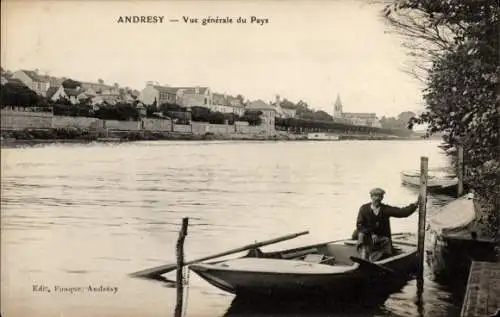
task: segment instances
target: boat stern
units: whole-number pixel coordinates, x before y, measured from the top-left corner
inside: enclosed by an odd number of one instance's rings
[[[189,266],[190,271],[191,270],[203,279],[214,286],[223,290],[227,292],[235,294],[236,292],[235,286],[233,285],[225,279],[219,276],[220,271],[216,271],[210,268],[210,265],[200,264],[193,264]]]

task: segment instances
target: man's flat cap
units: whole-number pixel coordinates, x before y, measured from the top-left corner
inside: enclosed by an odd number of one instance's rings
[[[385,193],[385,191],[383,189],[379,188],[375,188],[370,191],[370,195],[384,195]]]

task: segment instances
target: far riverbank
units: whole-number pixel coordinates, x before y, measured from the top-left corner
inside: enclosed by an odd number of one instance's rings
[[[278,131],[274,135],[258,134],[217,134],[211,133],[199,134],[175,132],[127,131],[107,131],[107,133],[94,133],[81,129],[27,129],[23,130],[18,130],[2,131],[1,136],[1,148],[7,147],[28,146],[43,144],[60,143],[79,143],[83,144],[97,142],[120,143],[138,141],[163,141],[167,140],[180,141],[289,141],[332,142],[331,140],[316,140],[308,139],[306,134],[295,134]],[[333,142],[347,140],[408,140],[411,138],[396,138],[387,136],[375,135],[339,135],[339,140],[334,140]]]

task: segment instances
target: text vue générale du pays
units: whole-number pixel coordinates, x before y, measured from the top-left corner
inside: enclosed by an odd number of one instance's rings
[[[120,24],[157,24],[172,23],[195,24],[205,25],[214,24],[249,24],[262,25],[270,23],[270,19],[261,17],[253,16],[243,17],[245,16],[231,17],[208,16],[206,17],[182,16],[181,18],[166,18],[165,16],[145,15],[132,15],[130,16],[118,16],[116,22]]]

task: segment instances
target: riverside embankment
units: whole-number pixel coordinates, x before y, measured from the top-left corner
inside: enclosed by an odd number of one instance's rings
[[[103,120],[98,118],[82,117],[56,116],[49,112],[41,112],[2,110],[1,115],[2,122],[1,127],[2,146],[11,146],[29,144],[48,143],[110,141],[120,142],[146,140],[193,140],[197,141],[204,140],[255,140],[259,141],[266,140],[307,140],[307,134],[303,132],[297,132],[293,133],[284,131],[276,130],[274,125],[264,124],[251,126],[247,122],[237,121],[232,124],[212,124],[204,122],[191,122],[187,124],[177,124],[169,119],[151,118],[142,118],[136,121]],[[394,136],[376,133],[365,134],[361,133],[338,133],[340,140],[395,140]]]

